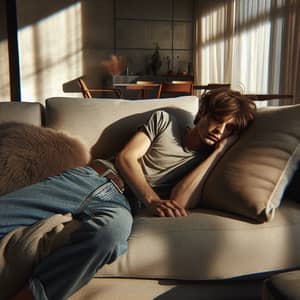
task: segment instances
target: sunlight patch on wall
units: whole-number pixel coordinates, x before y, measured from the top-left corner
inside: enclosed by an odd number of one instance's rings
[[[9,74],[9,68],[8,47],[8,41],[3,39],[0,43],[0,101],[4,100],[8,101],[10,98],[10,93]]]
[[[202,79],[201,83],[206,84],[216,82],[224,82],[224,68],[225,64],[224,59],[224,41],[219,41],[206,46],[201,49],[201,65]]]
[[[20,58],[22,86],[22,99],[26,101],[34,101],[43,102],[45,98],[56,96],[63,96],[62,85],[65,82],[82,75],[82,35],[81,12],[81,4],[77,3],[63,10],[19,31]]]
[[[213,40],[219,36],[224,34],[224,30],[225,30],[224,26],[220,26],[221,24],[223,25],[225,20],[224,21],[225,15],[225,8],[224,6],[217,9],[209,14],[202,17],[201,20],[201,26],[202,30],[201,35],[201,44],[205,44]]]
[[[241,1],[235,0],[229,4],[216,7],[207,14],[201,16],[201,42],[199,48],[200,54],[201,84],[206,84],[210,82],[230,82],[233,89],[239,90],[248,93],[262,94],[270,92],[277,93],[279,89],[280,81],[281,60],[283,27],[282,9],[286,4],[286,0],[257,0]],[[264,105],[267,103],[261,101],[259,105]]]
[[[224,36],[224,29],[225,7],[220,7],[220,8],[201,18],[201,64],[202,84],[206,84],[210,82],[223,82],[224,80],[223,76],[225,63],[224,59],[225,47],[225,41],[222,37]]]
[[[245,87],[246,91],[251,93],[266,93],[268,90],[269,62],[270,40],[270,35],[271,23],[260,24],[260,25],[247,31],[244,31],[234,37],[233,44],[233,56],[235,59],[233,65],[232,82],[232,86],[236,88],[241,87],[239,86]]]

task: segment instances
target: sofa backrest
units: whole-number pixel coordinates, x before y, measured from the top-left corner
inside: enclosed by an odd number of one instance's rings
[[[144,123],[150,115],[152,111],[162,108],[173,112],[178,115],[184,126],[191,124],[198,109],[198,98],[194,95],[174,98],[164,99],[131,100],[117,99],[91,99],[87,100],[79,98],[51,98],[46,100],[46,126],[52,128],[65,131],[74,136],[80,137],[91,149],[91,153],[94,158],[98,157],[107,158],[119,151],[140,125]]]
[[[44,120],[44,110],[43,106],[39,103],[35,102],[0,102],[0,123],[7,122],[22,122],[34,125],[41,126]]]

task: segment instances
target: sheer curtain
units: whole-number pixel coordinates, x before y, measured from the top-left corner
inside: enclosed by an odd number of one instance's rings
[[[300,93],[298,85],[300,69],[299,52],[300,39],[299,16],[299,0],[230,0],[204,1],[196,0],[195,27],[195,81],[199,84],[205,84],[213,82],[231,82],[232,88],[248,93],[293,93],[294,99],[289,103],[300,103]]]

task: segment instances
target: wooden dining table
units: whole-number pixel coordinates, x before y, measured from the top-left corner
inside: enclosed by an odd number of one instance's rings
[[[230,88],[231,84],[229,83],[208,83],[210,84],[202,85],[194,84],[193,87],[194,90],[205,90],[203,91],[216,89],[223,88]]]
[[[119,88],[117,89],[123,88],[129,91],[137,91],[139,92],[139,96],[143,99],[146,99],[147,97],[147,92],[151,90],[158,89],[160,88],[161,84],[159,83],[144,83],[146,84],[140,83],[116,83],[112,85],[115,88]]]

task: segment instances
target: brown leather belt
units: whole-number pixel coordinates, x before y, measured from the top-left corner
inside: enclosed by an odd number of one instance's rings
[[[90,163],[89,166],[96,171],[99,175],[104,176],[110,180],[118,190],[119,192],[123,194],[125,190],[125,184],[121,177],[116,174],[109,168],[99,161],[95,160]]]

